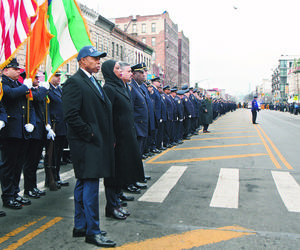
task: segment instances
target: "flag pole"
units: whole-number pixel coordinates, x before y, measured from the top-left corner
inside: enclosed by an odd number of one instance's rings
[[[30,75],[30,37],[29,35],[27,42],[27,66],[25,67],[26,73],[26,79],[28,79]],[[31,89],[29,89],[29,94],[25,97],[27,97],[27,125],[30,121],[30,95]],[[29,26],[31,29],[31,22],[28,23],[30,23]]]

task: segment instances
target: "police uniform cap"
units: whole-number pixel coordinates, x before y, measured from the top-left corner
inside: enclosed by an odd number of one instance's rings
[[[61,76],[62,74],[62,72],[58,70],[59,71],[56,71],[54,75],[57,76]]]
[[[172,89],[176,89],[177,91],[178,87],[176,85],[172,87]]]
[[[256,96],[255,94],[254,98],[258,98],[257,94]]]
[[[84,46],[79,52],[77,57],[77,61],[79,61],[79,60],[88,56],[95,57],[106,57],[107,53],[105,52],[101,52],[97,51],[97,49],[93,46]]]
[[[170,86],[168,85],[167,85],[163,87],[163,90],[170,90]]]
[[[189,93],[189,89],[185,89],[185,91],[184,89],[185,93]]]
[[[151,79],[152,82],[156,81],[160,81],[160,77],[155,77]]]
[[[172,87],[171,92],[176,92],[177,90],[177,88],[173,88]]]
[[[15,68],[20,69],[19,64],[20,63],[18,63],[16,58],[14,58],[3,68]]]
[[[191,87],[189,87],[189,90],[193,90],[194,89],[191,85]]]
[[[186,90],[178,90],[177,93],[179,95],[184,95],[185,91]]]
[[[184,85],[184,87],[183,85],[181,89],[184,90],[188,89],[188,85]]]
[[[143,73],[144,69],[144,68],[142,64],[140,63],[137,64],[132,66],[131,67],[132,72],[142,71]]]
[[[196,87],[193,91],[193,93],[199,92],[198,91]]]

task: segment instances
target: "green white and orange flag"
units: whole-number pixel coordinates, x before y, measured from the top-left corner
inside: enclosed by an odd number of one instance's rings
[[[47,25],[50,32],[54,36],[50,42],[49,54],[47,55],[46,64],[45,80],[49,81],[56,71],[64,64],[75,57],[80,49],[84,46],[92,45],[89,33],[87,24],[81,13],[80,9],[75,0],[48,0],[49,5],[48,8],[48,16]]]

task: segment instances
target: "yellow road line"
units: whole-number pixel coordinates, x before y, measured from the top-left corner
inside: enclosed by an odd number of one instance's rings
[[[199,149],[216,148],[234,147],[246,146],[259,145],[263,144],[261,143],[251,143],[249,144],[239,144],[223,145],[207,146],[194,147],[180,148],[173,149],[174,151],[183,150],[188,150]]]
[[[258,126],[261,131],[270,144],[281,160],[288,169],[293,169],[293,168],[282,155],[275,145],[271,140],[260,126]]]
[[[192,162],[201,161],[218,160],[229,159],[238,158],[253,157],[260,156],[264,156],[269,154],[262,153],[258,153],[256,154],[251,154],[237,155],[219,156],[210,157],[196,158],[189,159],[175,160],[164,161],[156,162],[151,162],[151,164],[164,164],[175,163]]]
[[[238,136],[234,137],[225,137],[209,138],[209,137],[197,139],[192,139],[189,141],[202,140],[213,140],[224,139],[228,139],[243,138],[256,137],[258,136]]]
[[[42,217],[34,221],[27,223],[27,224],[20,227],[12,231],[4,236],[0,238],[0,244],[7,240],[11,237],[12,237],[25,230],[31,226],[42,220],[46,218],[46,216]]]
[[[146,250],[157,249],[169,249],[176,250],[189,249],[206,245],[219,242],[241,237],[249,235],[255,235],[256,233],[251,230],[236,226],[230,227],[225,227],[214,229],[201,229],[189,231],[181,234],[175,234],[166,236],[159,238],[150,239],[140,242],[134,242],[126,244],[122,246],[110,249],[121,250],[138,250],[142,249]]]
[[[151,160],[146,161],[146,163],[151,163],[158,158],[162,156],[171,150],[171,148],[168,149],[161,153],[157,155],[150,159]]]
[[[251,131],[241,131],[227,132],[213,132],[209,134],[227,134],[242,133],[254,133],[257,131],[253,130]],[[201,134],[203,134],[202,132]]]
[[[276,167],[276,168],[281,169],[282,169],[282,168],[274,156],[268,145],[264,139],[256,125],[255,124],[255,129],[256,129],[259,135],[259,136],[261,139],[269,155],[269,156]]]
[[[60,217],[55,217],[55,218],[45,224],[39,228],[35,230],[19,240],[15,243],[10,245],[5,249],[2,250],[14,250],[21,246],[25,243],[32,239],[36,236],[38,235],[58,222],[64,218]]]

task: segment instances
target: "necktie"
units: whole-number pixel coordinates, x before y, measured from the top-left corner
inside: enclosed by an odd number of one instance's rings
[[[92,75],[90,78],[93,83],[99,91],[100,94],[103,99],[103,94],[101,89],[99,85],[96,81]]]

